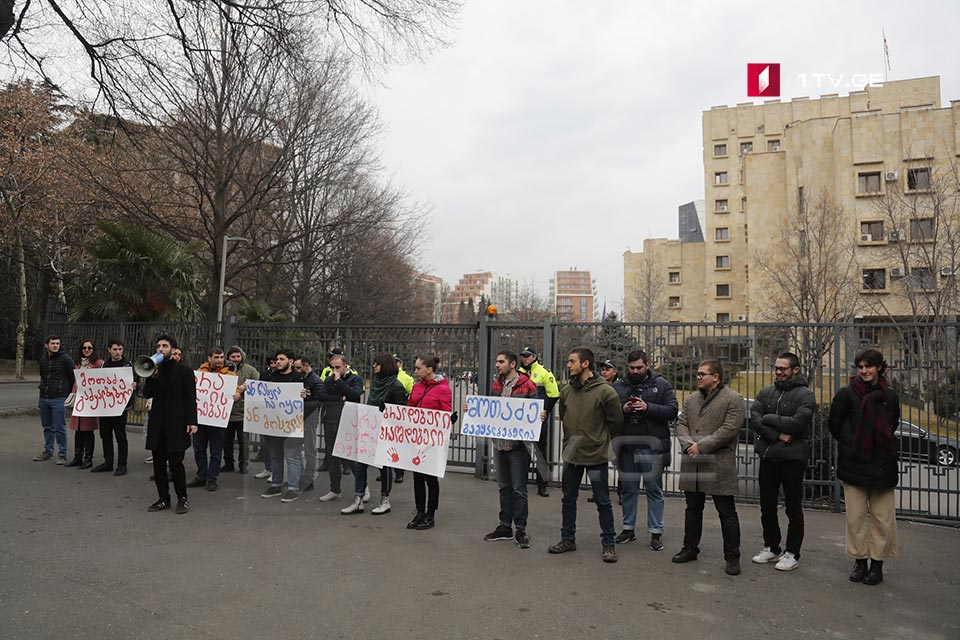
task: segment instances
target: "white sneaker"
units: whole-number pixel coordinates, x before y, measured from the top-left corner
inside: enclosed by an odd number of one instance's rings
[[[789,552],[785,552],[775,566],[776,569],[782,571],[788,571],[796,569],[799,563],[793,553]]]
[[[777,554],[771,551],[771,547],[764,547],[762,551],[753,557],[752,562],[760,564],[775,562],[781,558],[781,554]]]
[[[360,496],[356,496],[353,501],[348,507],[341,509],[341,514],[344,515],[358,514],[363,512],[364,508],[363,506],[363,502]]]
[[[364,494],[362,499],[363,503],[366,503],[370,501],[371,497],[369,487],[367,487]]]
[[[153,456],[152,455],[147,457],[143,460],[144,464],[152,464],[153,460]]]
[[[265,469],[264,470],[254,475],[254,478],[259,479],[264,479],[269,477],[273,474],[271,472]]]
[[[388,497],[382,497],[379,506],[376,507],[370,512],[374,515],[379,515],[389,513],[391,509],[391,506]]]
[[[318,500],[321,502],[328,502],[341,499],[342,495],[341,493],[336,493],[331,491],[319,497]]]

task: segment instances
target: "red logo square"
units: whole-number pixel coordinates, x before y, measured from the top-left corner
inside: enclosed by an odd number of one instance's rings
[[[747,63],[747,93],[748,97],[780,97],[780,63]]]

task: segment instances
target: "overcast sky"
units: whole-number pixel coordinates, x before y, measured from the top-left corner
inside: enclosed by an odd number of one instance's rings
[[[781,99],[851,91],[853,75],[884,74],[882,29],[890,46],[890,80],[940,75],[942,105],[960,97],[960,57],[956,44],[960,18],[960,2],[712,2],[654,3],[631,1],[466,0],[458,28],[448,36],[453,44],[422,62],[393,67],[380,76],[384,86],[367,88],[387,127],[382,143],[384,163],[396,182],[405,186],[413,199],[432,204],[421,260],[429,271],[454,284],[462,273],[480,270],[508,272],[520,279],[533,278],[545,296],[552,271],[571,267],[592,270],[609,309],[619,311],[623,297],[622,252],[641,249],[645,237],[677,237],[677,206],[703,197],[701,114],[712,106],[746,102],[746,63],[781,62]],[[812,74],[831,74],[817,84]]]

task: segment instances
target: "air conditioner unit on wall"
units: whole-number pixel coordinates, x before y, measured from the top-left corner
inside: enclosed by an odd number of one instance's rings
[[[893,242],[905,240],[905,231],[901,229],[893,229],[889,235],[889,241]]]
[[[885,180],[888,182],[893,182],[898,181],[899,175],[897,170],[890,170],[885,172]]]
[[[747,320],[747,316],[743,314],[741,314],[737,316],[737,321],[740,322],[744,322]]]
[[[860,237],[860,242],[872,242],[873,238],[871,234],[861,234]]]
[[[940,269],[940,275],[944,277],[951,277],[957,274],[954,269],[950,267],[944,267]]]
[[[901,278],[905,277],[906,273],[904,267],[893,267],[890,271],[890,276],[893,278]]]
[[[728,205],[720,205],[717,207],[717,211],[720,212],[727,212],[728,210]]]

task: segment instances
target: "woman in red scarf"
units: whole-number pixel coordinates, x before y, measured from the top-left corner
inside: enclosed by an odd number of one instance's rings
[[[897,439],[893,435],[901,420],[898,395],[888,384],[884,376],[887,365],[880,352],[870,349],[857,354],[855,361],[859,374],[852,377],[849,385],[839,390],[831,402],[829,417],[829,428],[838,446],[837,477],[842,481],[844,489],[846,524],[846,553],[856,559],[849,580],[869,585],[879,584],[883,579],[882,568],[884,559],[897,555],[896,508],[894,490],[899,478]]]

